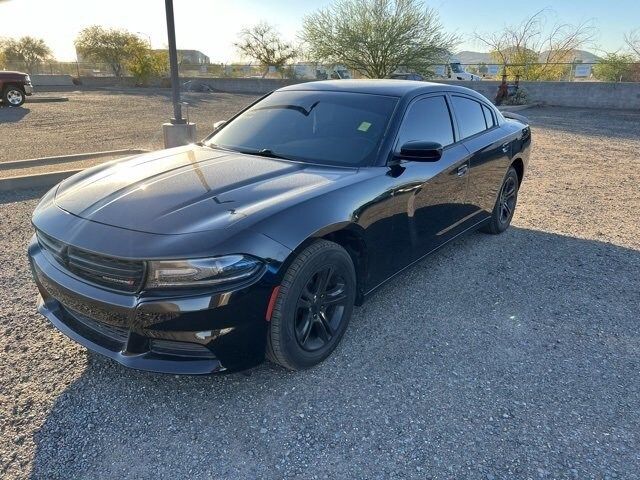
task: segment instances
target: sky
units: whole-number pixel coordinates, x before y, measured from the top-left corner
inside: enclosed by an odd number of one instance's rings
[[[16,37],[27,35],[43,38],[52,49],[55,57],[64,61],[75,61],[74,38],[81,29],[93,24],[126,29],[150,40],[154,48],[166,48],[166,26],[163,0],[0,0],[0,37]],[[430,0],[425,3],[439,12],[441,22],[447,31],[459,34],[463,40],[457,50],[486,51],[473,37],[473,32],[488,32],[498,30],[505,25],[517,23],[540,9],[550,8],[557,19],[571,24],[591,20],[599,32],[594,44],[585,49],[597,52],[618,50],[623,47],[623,33],[640,28],[640,0],[555,0],[528,0],[515,2],[508,0]],[[286,40],[295,40],[304,15],[330,4],[332,0],[174,0],[177,44],[178,48],[200,50],[209,56],[212,62],[230,62],[240,60],[233,46],[240,30],[263,20],[276,26]],[[3,21],[9,18],[20,19],[19,21]]]

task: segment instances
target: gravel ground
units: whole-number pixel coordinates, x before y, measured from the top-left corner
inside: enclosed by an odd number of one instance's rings
[[[96,356],[57,333],[35,311],[35,294],[24,253],[30,233],[29,217],[42,191],[0,196],[1,261],[0,412],[0,477],[45,479],[176,478],[311,478],[640,479],[640,328],[638,321],[640,306],[640,201],[637,153],[640,149],[640,113],[545,108],[526,111],[534,124],[534,153],[512,228],[500,236],[474,234],[443,249],[379,291],[366,305],[357,310],[341,345],[331,358],[312,370],[292,374],[267,363],[244,374],[207,377],[174,377],[131,371]]]
[[[27,103],[20,109],[0,108],[0,128],[4,139],[10,138],[11,142],[3,141],[0,145],[0,161],[17,160],[48,156],[131,148],[158,149],[163,147],[163,141],[161,125],[173,115],[169,89],[131,89],[123,90],[80,91],[49,93],[38,93],[38,96],[66,96],[70,101],[59,103]],[[198,138],[203,138],[211,131],[215,122],[227,118],[257,98],[257,96],[219,93],[214,94],[184,93],[182,99],[191,105],[183,110],[183,115],[189,114],[190,120],[196,122],[198,129]]]

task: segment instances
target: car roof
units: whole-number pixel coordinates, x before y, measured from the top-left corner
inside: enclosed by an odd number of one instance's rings
[[[449,91],[469,94],[478,97],[480,96],[469,88],[439,83],[399,79],[343,79],[338,80],[317,81],[305,82],[287,86],[279,89],[276,91],[329,91],[374,94],[401,97],[408,94],[425,93],[440,91]]]

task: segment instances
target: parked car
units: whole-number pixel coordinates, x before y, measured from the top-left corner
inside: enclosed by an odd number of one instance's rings
[[[41,296],[38,308],[57,328],[76,341],[127,366],[161,372],[199,374],[247,368],[268,358],[292,370],[308,368],[328,357],[343,336],[354,308],[396,275],[460,235],[480,229],[497,235],[509,227],[529,158],[531,135],[527,122],[507,119],[484,97],[466,88],[421,82],[389,80],[337,80],[292,85],[270,93],[219,126],[201,143],[141,155],[88,169],[61,182],[43,197],[32,216],[36,231],[28,248],[33,275]]]
[[[13,71],[0,71],[0,91],[2,94],[2,101],[4,105],[11,107],[19,107],[25,102],[26,96],[30,96],[33,92],[33,88],[29,74]]]
[[[421,75],[417,73],[392,73],[389,78],[394,79],[402,80],[406,80],[423,81],[425,78]]]

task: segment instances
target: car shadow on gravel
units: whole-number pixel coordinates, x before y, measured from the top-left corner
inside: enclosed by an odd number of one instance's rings
[[[21,121],[24,117],[30,113],[30,109],[23,106],[18,108],[13,108],[4,106],[0,104],[0,126],[4,123],[13,123]]]
[[[87,367],[56,401],[34,440],[37,446],[31,478],[329,478],[605,478],[612,474],[628,478],[640,474],[637,458],[640,431],[638,366],[640,362],[638,323],[640,252],[606,243],[513,227],[500,237],[477,234],[455,242],[385,286],[356,313],[344,339],[333,356],[316,368],[294,374],[267,363],[243,374],[202,377],[177,377],[132,371],[90,354]]]

